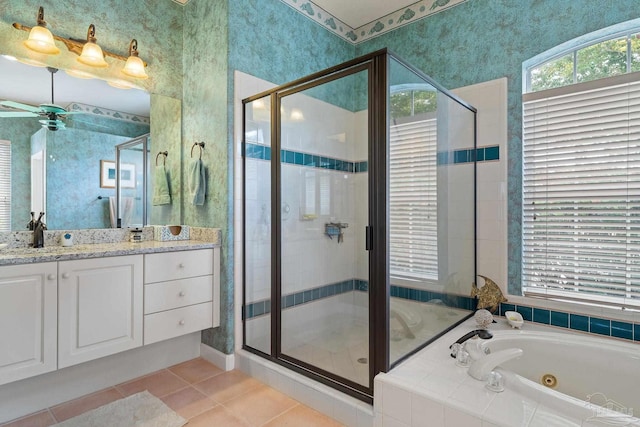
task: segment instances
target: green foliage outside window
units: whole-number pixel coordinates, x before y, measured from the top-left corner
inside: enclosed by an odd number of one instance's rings
[[[565,86],[576,83],[585,82],[626,73],[640,71],[640,33],[619,38],[608,40],[579,49],[552,61],[543,64],[530,70],[530,80],[529,91],[533,92]]]
[[[437,96],[436,91],[424,91],[402,91],[391,94],[390,103],[391,117],[394,119],[405,117],[409,117],[420,114],[437,111]]]

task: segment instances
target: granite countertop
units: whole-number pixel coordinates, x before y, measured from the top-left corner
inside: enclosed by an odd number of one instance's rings
[[[0,266],[48,262],[117,256],[191,250],[221,247],[216,242],[195,240],[183,240],[181,241],[145,241],[137,243],[126,242],[87,244],[74,245],[70,247],[56,246],[46,246],[42,248],[10,248],[0,249]]]

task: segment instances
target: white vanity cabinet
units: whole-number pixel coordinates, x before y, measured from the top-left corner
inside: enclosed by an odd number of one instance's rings
[[[51,371],[56,370],[57,290],[57,262],[9,266],[0,266],[0,385]]]
[[[144,345],[149,344],[181,335],[213,327],[219,326],[219,291],[220,285],[219,268],[220,256],[218,248],[145,255],[144,273]]]
[[[102,258],[97,258],[59,262],[58,271],[59,303],[58,326],[58,369],[141,346],[143,342],[143,254]]]

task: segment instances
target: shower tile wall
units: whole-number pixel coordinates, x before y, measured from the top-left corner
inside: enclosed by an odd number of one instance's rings
[[[494,280],[506,293],[507,283],[507,156],[507,78],[503,78],[452,90],[454,93],[478,109],[477,124],[477,146],[481,148],[488,147],[483,151],[484,161],[477,162],[477,272]],[[468,291],[470,284],[463,284]],[[484,283],[480,279],[479,286]]]
[[[282,198],[282,256],[283,274],[282,278],[283,296],[357,278],[367,279],[368,273],[366,267],[355,267],[368,257],[364,247],[364,229],[366,217],[366,162],[367,157],[366,112],[353,113],[308,96],[299,95],[295,105],[300,105],[305,119],[301,121],[288,121],[283,124],[283,131]],[[247,251],[251,253],[251,265],[246,272],[246,303],[270,299],[270,237],[271,227],[270,194],[270,156],[269,125],[256,125],[253,144],[247,147],[246,178],[246,215]],[[236,100],[270,88],[270,84],[236,71]],[[248,323],[248,342],[257,342],[255,336],[266,338],[268,331],[268,316],[264,316],[258,321]],[[342,243],[338,243],[336,237],[329,239],[325,234],[324,224],[331,221],[348,223]],[[300,324],[313,320],[308,307],[295,315],[301,317],[290,323]],[[305,199],[313,187],[318,194],[314,203],[307,203]],[[241,141],[237,140],[236,167],[242,167],[240,153]],[[242,174],[236,174],[236,185],[242,187]],[[270,301],[264,307],[270,309]]]

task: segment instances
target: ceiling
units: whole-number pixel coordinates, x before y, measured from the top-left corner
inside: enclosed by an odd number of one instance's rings
[[[379,19],[387,15],[397,11],[417,2],[416,0],[313,0],[312,2],[353,28],[358,28],[366,24]]]

